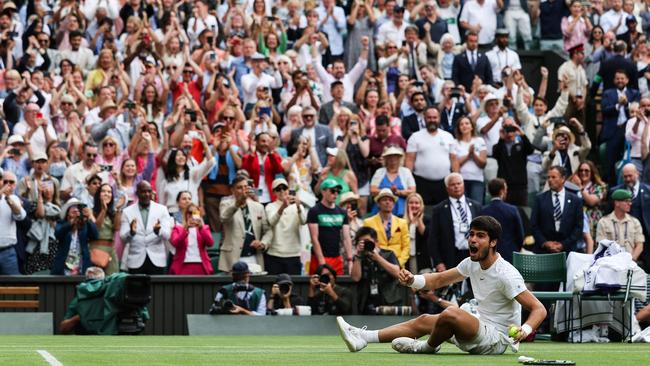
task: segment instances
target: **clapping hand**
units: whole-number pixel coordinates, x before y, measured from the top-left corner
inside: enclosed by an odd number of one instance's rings
[[[161,223],[159,219],[158,219],[155,224],[153,228],[154,233],[158,236],[161,228]]]

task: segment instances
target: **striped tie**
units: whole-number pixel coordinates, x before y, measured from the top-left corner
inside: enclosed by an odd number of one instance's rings
[[[458,208],[458,209],[462,223],[467,224],[468,222],[467,212],[465,210],[460,200],[457,200]],[[468,238],[469,236],[469,231],[466,231],[465,234],[465,238]]]
[[[562,216],[562,212],[559,199],[559,193],[555,193],[554,196],[554,218],[556,222],[560,221]]]

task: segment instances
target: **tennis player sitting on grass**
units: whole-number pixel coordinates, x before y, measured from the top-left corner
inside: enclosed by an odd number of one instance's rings
[[[502,354],[510,344],[520,342],[539,326],[546,316],[546,309],[526,288],[519,272],[496,252],[497,242],[501,234],[501,225],[491,216],[480,216],[471,221],[468,241],[470,257],[466,258],[456,267],[443,272],[420,275],[414,275],[402,269],[400,273],[400,282],[415,289],[435,289],[448,286],[469,277],[478,306],[479,318],[455,306],[447,307],[442,313],[435,315],[422,315],[415,319],[379,330],[371,331],[354,327],[346,323],[341,316],[337,318],[340,333],[351,352],[361,351],[369,343],[392,342],[392,348],[401,353],[437,353],[442,343],[449,340],[462,350],[474,354]],[[517,334],[513,338],[514,342],[508,339],[508,327],[513,324],[517,326]],[[521,327],[521,305],[530,312],[528,319]],[[431,334],[427,341],[422,341],[417,338]]]

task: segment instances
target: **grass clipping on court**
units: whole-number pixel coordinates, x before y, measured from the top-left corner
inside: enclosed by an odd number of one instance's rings
[[[499,356],[473,356],[462,352],[450,344],[444,344],[440,354],[423,355],[398,354],[391,349],[390,344],[372,344],[359,353],[349,353],[341,338],[333,336],[302,336],[298,337],[246,336],[210,337],[168,336],[104,337],[89,336],[0,336],[0,365],[47,365],[36,350],[46,350],[65,366],[166,365],[241,365],[316,366],[361,365],[377,366],[384,365],[455,365],[487,366],[492,365],[517,365],[517,357],[523,355],[541,359],[570,359],[580,365],[598,365],[606,363],[610,365],[647,365],[649,352],[647,344],[610,343],[606,344],[579,344],[540,342],[522,344],[519,354],[508,352]]]

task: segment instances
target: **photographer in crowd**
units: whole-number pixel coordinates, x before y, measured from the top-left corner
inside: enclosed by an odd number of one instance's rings
[[[376,308],[383,305],[396,306],[405,305],[405,288],[400,286],[398,280],[400,266],[394,251],[380,248],[378,244],[378,235],[376,230],[370,227],[363,227],[358,230],[355,238],[356,250],[351,275],[352,280],[359,283],[358,292],[359,296],[358,309],[359,313],[370,315],[376,313]]]
[[[233,283],[225,286],[218,291],[213,304],[209,312],[211,314],[226,314],[255,315],[259,316],[266,315],[266,295],[262,289],[249,284],[251,273],[247,264],[240,261],[233,265],[231,273],[233,279]]]
[[[267,311],[273,314],[279,309],[293,309],[297,306],[304,305],[304,301],[302,297],[293,292],[293,282],[290,276],[285,273],[280,273],[277,277],[275,282],[272,287],[271,295],[267,303]]]
[[[352,294],[350,290],[336,284],[337,275],[335,270],[329,264],[322,264],[316,270],[316,274],[312,275],[310,279],[310,283],[308,293],[308,304],[312,309],[311,311],[312,315],[340,315],[351,314],[353,309]]]
[[[92,264],[90,258],[89,241],[98,239],[98,233],[93,215],[92,210],[73,197],[66,202],[61,211],[61,217],[62,221],[57,224],[55,231],[55,235],[59,244],[59,248],[52,267],[51,275],[79,275],[85,272]]]

